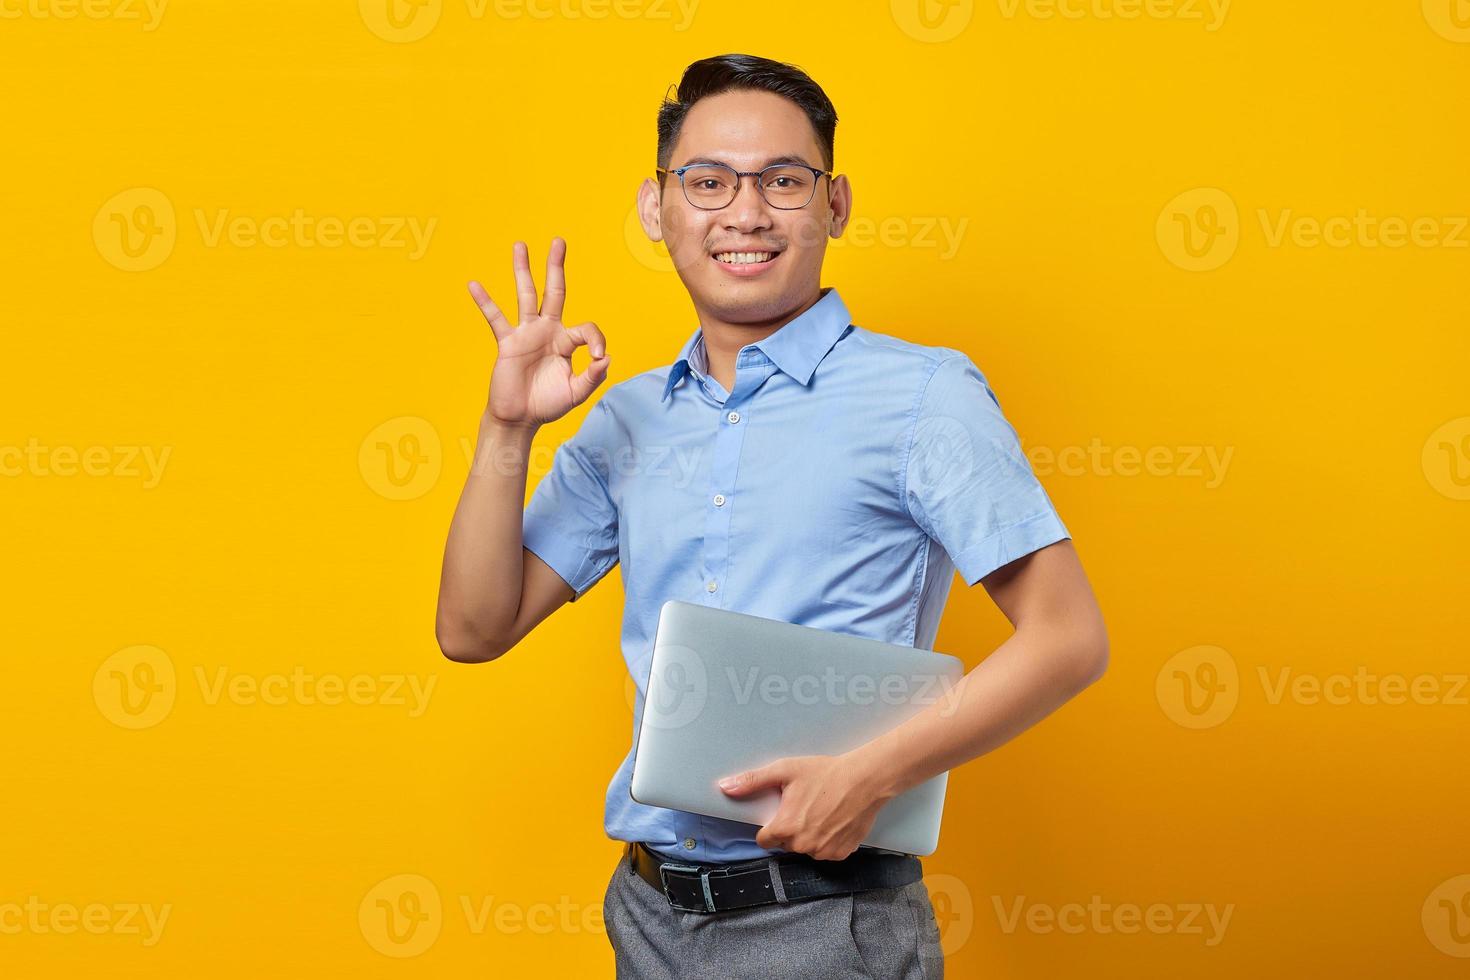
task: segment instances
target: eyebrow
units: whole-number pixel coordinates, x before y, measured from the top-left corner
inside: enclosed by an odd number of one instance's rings
[[[781,164],[796,164],[804,166],[811,166],[803,157],[792,155],[783,155],[767,159],[758,169]],[[700,164],[716,164],[726,166],[734,170],[740,169],[725,161],[710,157],[698,157],[685,162],[684,166],[688,166]]]

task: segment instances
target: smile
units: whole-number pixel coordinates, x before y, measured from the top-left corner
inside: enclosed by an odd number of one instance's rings
[[[737,251],[712,253],[711,258],[730,274],[740,276],[756,275],[772,267],[782,253],[778,251]]]

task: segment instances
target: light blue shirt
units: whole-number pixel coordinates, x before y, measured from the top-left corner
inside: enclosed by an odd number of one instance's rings
[[[1071,535],[1036,478],[985,377],[961,350],[920,345],[854,325],[837,291],[828,287],[812,308],[738,353],[732,392],[706,372],[702,331],[696,328],[672,365],[649,370],[610,387],[586,415],[578,431],[558,449],[524,512],[523,541],[581,596],[618,564],[626,593],[620,647],[637,688],[632,733],[641,719],[658,616],[663,602],[674,599],[931,650],[956,569],[971,587],[996,568]],[[734,862],[779,852],[757,846],[754,825],[640,804],[629,793],[633,753],[631,747],[607,788],[604,829],[611,839],[640,842],[690,862]]]

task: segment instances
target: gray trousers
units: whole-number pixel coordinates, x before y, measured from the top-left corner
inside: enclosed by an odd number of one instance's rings
[[[671,908],[665,895],[633,872],[627,845],[605,891],[603,907],[608,939],[614,951],[617,980],[812,980],[942,980],[943,960],[937,923],[927,888],[921,880],[900,888],[877,889],[712,913],[685,912]]]

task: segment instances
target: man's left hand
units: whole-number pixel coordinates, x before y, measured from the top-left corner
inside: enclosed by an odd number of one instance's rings
[[[762,848],[800,852],[822,860],[840,860],[853,853],[870,831],[880,809],[891,797],[879,788],[870,771],[851,755],[807,755],[781,758],[759,768],[726,777],[718,785],[729,797],[746,798],[773,787],[781,793],[778,812],[759,830],[754,841]]]

